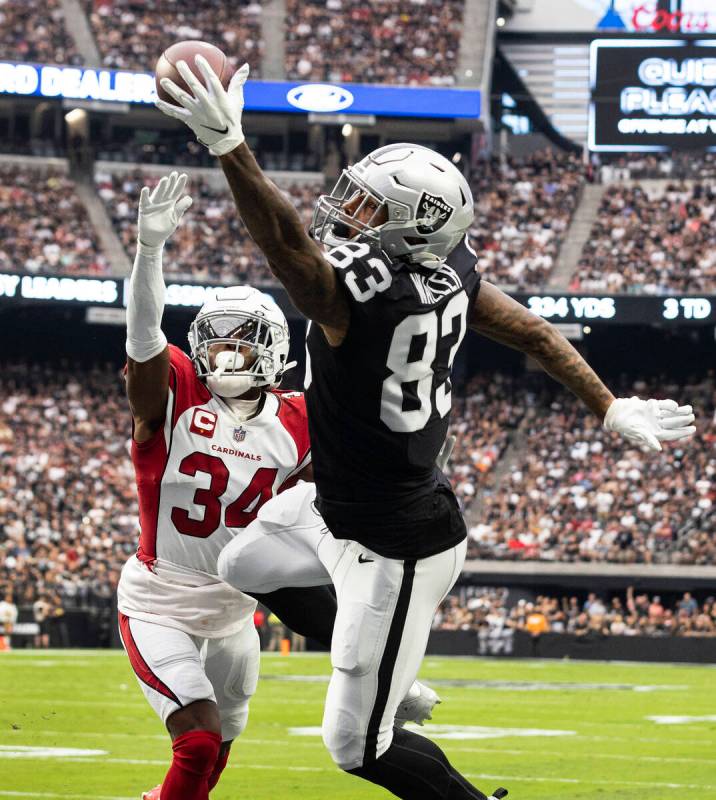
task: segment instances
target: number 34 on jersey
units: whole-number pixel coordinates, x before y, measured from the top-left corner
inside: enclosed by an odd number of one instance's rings
[[[305,404],[302,393],[267,391],[260,414],[240,424],[225,404],[212,394],[197,377],[190,359],[177,348],[170,346],[170,388],[164,427],[148,442],[133,443],[132,456],[137,477],[141,531],[138,558],[148,564],[158,559],[214,575],[219,554],[224,546],[256,517],[260,507],[278,492],[290,485],[295,477],[311,460]]]

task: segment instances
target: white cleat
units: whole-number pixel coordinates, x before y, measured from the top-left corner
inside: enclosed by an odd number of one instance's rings
[[[505,788],[497,788],[493,793],[487,800],[500,800],[507,796],[508,792]]]
[[[434,690],[416,681],[412,686],[407,695],[399,705],[396,713],[395,722],[396,727],[402,727],[408,722],[413,722],[423,727],[425,721],[432,719],[432,709],[442,701]]]

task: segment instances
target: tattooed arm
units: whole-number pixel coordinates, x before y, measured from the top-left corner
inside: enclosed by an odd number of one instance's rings
[[[475,331],[500,343],[521,351],[535,359],[545,371],[575,394],[602,420],[615,398],[575,348],[551,325],[486,281],[482,281],[479,292],[472,309],[469,325]]]
[[[307,234],[296,210],[275,184],[264,175],[245,142],[219,159],[232,192],[239,213],[253,239],[267,258],[271,270],[284,286],[297,309],[310,319],[321,325],[330,343],[339,344],[347,333],[349,318],[348,303],[331,265],[326,261],[318,244]]]

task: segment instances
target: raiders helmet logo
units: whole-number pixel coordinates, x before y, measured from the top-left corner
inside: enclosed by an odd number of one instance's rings
[[[418,204],[417,215],[417,222],[416,231],[421,234],[431,234],[436,232],[442,228],[448,221],[454,213],[455,209],[451,204],[447,203],[443,197],[433,195],[426,191],[423,191]]]

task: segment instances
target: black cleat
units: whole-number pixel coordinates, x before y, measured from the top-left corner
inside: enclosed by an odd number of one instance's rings
[[[503,788],[497,788],[493,793],[487,800],[500,800],[508,795],[508,791]]]

